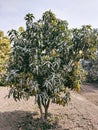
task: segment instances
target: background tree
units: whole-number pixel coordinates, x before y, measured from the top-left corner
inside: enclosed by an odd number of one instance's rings
[[[75,34],[75,42],[74,40],[75,44],[78,44],[78,47],[82,48],[81,47],[84,49],[85,48],[85,51],[87,51],[84,55],[84,51],[82,51],[82,50],[81,48],[81,53],[83,58],[82,59],[82,64],[85,71],[86,69],[87,75],[86,80],[91,82],[93,81],[97,81],[98,79],[98,64],[97,66],[98,62],[98,46],[97,42],[98,44],[98,38],[97,40],[98,34],[98,29],[92,29],[90,25],[86,25],[88,26],[82,26],[82,28],[80,29],[76,29]],[[85,45],[84,43],[85,41]],[[86,46],[84,47],[82,46]]]
[[[4,36],[4,32],[2,31],[0,31],[0,85],[3,85],[4,84],[4,80],[3,82],[2,76],[6,74],[7,70],[7,66],[9,57],[10,49],[10,39],[9,41],[8,37]]]
[[[12,30],[9,34],[11,40],[13,45],[12,50],[12,54],[10,58],[10,61],[8,70],[9,74],[8,78],[8,82],[11,87],[10,91],[9,96],[12,94],[15,100],[23,98],[27,98],[27,99],[31,96],[35,96],[36,101],[39,107],[41,115],[42,118],[47,119],[47,115],[50,102],[51,101],[54,103],[65,106],[66,103],[70,100],[70,96],[69,89],[75,90],[78,91],[80,87],[81,79],[82,75],[80,59],[85,58],[87,58],[93,54],[93,49],[96,43],[96,38],[91,45],[87,40],[89,38],[90,40],[89,30],[92,31],[92,29],[88,27],[84,27],[81,29],[75,29],[72,31],[69,30],[67,21],[56,18],[56,16],[50,11],[46,11],[40,20],[34,22],[34,16],[31,14],[27,14],[25,18],[26,22],[26,30],[21,32],[15,31],[17,30]],[[85,41],[83,43],[81,37],[80,37],[82,33],[83,36]],[[46,114],[43,114],[43,107],[44,109],[44,113]],[[87,35],[86,37],[85,33],[86,31]],[[87,50],[89,51],[87,54]]]
[[[96,58],[92,60],[88,60],[86,61],[84,60],[82,64],[83,64],[84,71],[85,69],[87,73],[86,81],[91,83],[92,82],[98,82],[98,55],[96,52]]]

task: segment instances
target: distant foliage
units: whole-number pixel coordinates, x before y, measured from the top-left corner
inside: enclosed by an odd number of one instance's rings
[[[15,100],[19,100],[22,98],[27,98],[27,99],[31,96],[35,96],[36,101],[39,107],[41,115],[42,118],[47,119],[47,114],[50,101],[57,104],[65,106],[65,105],[70,99],[70,90],[74,90],[78,91],[80,88],[81,81],[84,80],[83,75],[83,70],[81,64],[81,59],[88,59],[89,57],[94,58],[94,54],[95,48],[97,41],[98,38],[94,32],[94,30],[89,26],[84,26],[79,29],[75,29],[71,30],[68,27],[68,22],[65,20],[58,19],[51,11],[47,11],[43,14],[42,18],[37,21],[34,21],[34,17],[33,14],[28,14],[25,16],[26,24],[26,30],[22,31],[18,31],[14,30],[10,31],[9,34],[12,45],[12,47],[10,61],[8,69],[8,82],[11,87],[11,89],[9,95],[13,95],[13,96]],[[42,106],[43,106],[45,114],[43,117],[43,111]]]
[[[0,85],[4,85],[4,79],[3,78],[5,74],[6,76],[7,70],[7,66],[9,58],[10,48],[10,39],[9,41],[8,37],[4,36],[4,32],[2,31],[0,31]]]
[[[98,55],[95,60],[91,60],[85,61],[83,63],[84,68],[83,66],[84,70],[86,70],[87,74],[86,81],[89,82],[98,82]]]

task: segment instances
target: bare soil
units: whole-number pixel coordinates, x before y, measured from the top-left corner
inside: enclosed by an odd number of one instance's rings
[[[37,105],[35,105],[34,100],[35,99],[31,98],[27,101],[23,100],[19,102],[15,102],[13,99],[13,98],[8,99],[6,96],[8,94],[9,88],[5,87],[0,87],[0,130],[98,130],[98,84],[87,84],[83,86],[82,85],[82,89],[79,93],[73,92],[71,92],[71,102],[69,102],[69,104],[64,107],[55,104],[51,104],[49,110],[49,115],[48,122],[46,123],[42,123],[39,118],[39,113]]]

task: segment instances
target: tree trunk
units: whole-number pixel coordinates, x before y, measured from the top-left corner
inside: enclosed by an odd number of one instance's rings
[[[48,99],[45,103],[44,105],[44,103],[40,101],[40,97],[38,95],[38,99],[37,102],[40,112],[42,121],[46,121],[47,120],[48,110],[50,102],[50,99]],[[42,105],[44,108],[44,113],[43,115]]]
[[[44,105],[45,113],[44,117],[45,121],[47,120],[48,110],[50,102],[50,99],[48,99],[48,100],[45,106]]]
[[[39,95],[38,98],[37,102],[40,112],[42,121],[43,120],[44,120],[42,107],[40,100],[40,99]]]

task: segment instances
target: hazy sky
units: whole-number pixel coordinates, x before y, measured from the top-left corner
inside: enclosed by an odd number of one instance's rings
[[[84,25],[89,24],[93,26],[91,27],[98,28],[98,0],[0,0],[0,30],[2,30],[6,33],[9,30],[13,28],[13,29],[17,29],[20,26],[25,26],[25,22],[24,18],[27,13],[33,13],[36,18],[36,19],[41,18],[42,14],[46,11],[51,9],[55,15],[59,18],[64,19],[68,21],[69,25],[70,28],[77,27],[81,27],[81,25]]]

